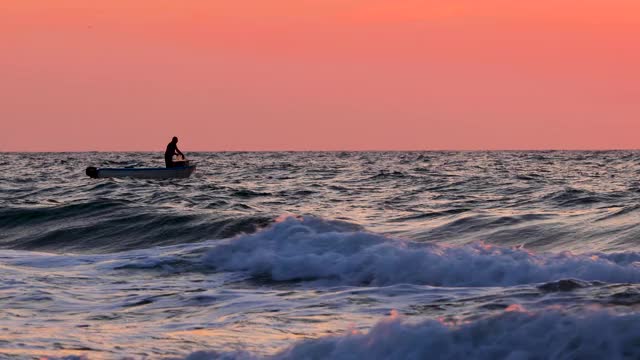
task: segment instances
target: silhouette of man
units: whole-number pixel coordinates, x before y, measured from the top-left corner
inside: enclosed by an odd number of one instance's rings
[[[179,155],[183,157],[184,157],[184,155],[177,147],[178,138],[174,136],[171,142],[167,145],[165,153],[165,158],[166,168],[170,168],[174,166],[172,157],[174,156],[172,155]]]

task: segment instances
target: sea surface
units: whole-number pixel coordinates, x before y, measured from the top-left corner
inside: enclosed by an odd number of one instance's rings
[[[186,153],[198,168],[189,180],[89,179],[84,172],[86,167],[164,166],[162,153],[0,153],[0,359],[64,358],[69,359],[505,359],[640,359],[640,152],[542,152],[366,152]]]

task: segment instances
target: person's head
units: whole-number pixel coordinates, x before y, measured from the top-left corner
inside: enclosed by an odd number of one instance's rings
[[[178,138],[174,136],[172,139],[172,143],[177,143],[178,142]]]

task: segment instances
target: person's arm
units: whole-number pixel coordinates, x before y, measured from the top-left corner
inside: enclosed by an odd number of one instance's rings
[[[184,159],[184,155],[176,146],[176,155],[179,155],[183,157]]]

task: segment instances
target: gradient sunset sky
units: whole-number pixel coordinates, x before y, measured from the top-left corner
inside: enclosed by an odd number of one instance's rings
[[[640,148],[640,0],[625,0],[170,0],[0,0],[0,151],[161,150],[177,134],[182,151],[219,150],[589,149]]]

